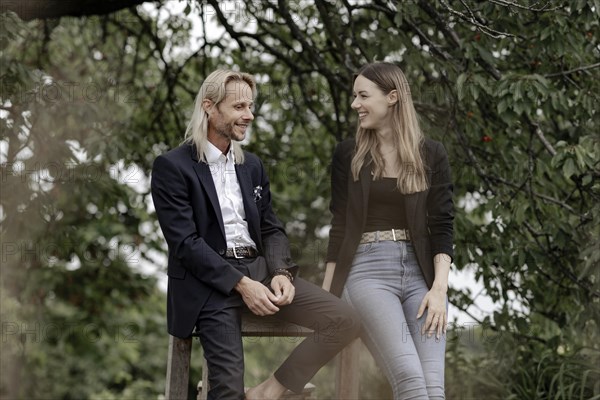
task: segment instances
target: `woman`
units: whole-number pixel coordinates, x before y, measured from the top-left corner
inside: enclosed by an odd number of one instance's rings
[[[330,208],[333,215],[327,259],[328,272],[334,269],[330,292],[340,295],[356,309],[363,320],[363,339],[392,386],[394,399],[444,399],[444,366],[448,276],[453,254],[453,206],[449,164],[446,152],[441,143],[424,138],[419,126],[406,78],[399,67],[390,63],[372,63],[361,68],[354,77],[352,108],[358,112],[359,121],[356,138],[339,143],[335,151],[332,164],[332,198]]]

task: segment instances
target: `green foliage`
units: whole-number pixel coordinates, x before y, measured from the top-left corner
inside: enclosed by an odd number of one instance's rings
[[[2,105],[5,115],[1,120],[3,149],[2,172],[2,320],[3,338],[1,394],[3,398],[87,398],[110,393],[117,397],[163,392],[166,354],[164,295],[142,264],[149,261],[148,251],[162,251],[162,243],[156,234],[156,225],[145,205],[145,194],[133,184],[144,179],[145,173],[138,168],[125,141],[130,134],[127,121],[133,113],[134,105],[122,102],[116,81],[107,76],[109,70],[116,68],[104,60],[103,52],[112,51],[123,36],[99,44],[97,34],[101,32],[99,21],[70,19],[60,23],[38,22],[25,25],[11,14],[2,14],[3,41],[2,65],[8,67],[2,78]],[[111,54],[111,63],[118,63]]]
[[[230,67],[251,72],[260,80],[255,119],[247,148],[261,155],[271,177],[276,212],[286,224],[304,277],[320,282],[327,239],[330,156],[336,141],[354,135],[356,114],[350,109],[352,73],[365,62],[384,59],[400,63],[411,84],[412,96],[428,136],[442,141],[450,154],[456,197],[456,269],[472,269],[495,304],[478,322],[486,339],[476,346],[465,340],[449,341],[447,383],[448,396],[503,398],[598,398],[600,299],[600,138],[598,134],[599,3],[590,1],[536,3],[439,1],[369,2],[236,2],[233,10],[214,0],[186,3],[184,13],[172,13],[173,2],[156,5],[160,18],[146,6],[102,16],[24,22],[11,13],[2,13],[0,27],[0,95],[2,282],[0,288],[3,331],[1,396],[11,398],[124,398],[155,397],[163,391],[166,344],[164,298],[150,272],[164,268],[164,244],[151,206],[147,181],[154,156],[180,143],[201,80],[216,67]],[[266,355],[276,346],[248,343],[249,381],[266,375],[279,361]],[[387,396],[380,374],[368,372],[361,382],[365,396]],[[474,299],[470,291],[450,290],[451,302],[468,312]],[[330,366],[318,385],[324,398],[333,394]],[[196,16],[205,22],[196,33],[188,17]]]

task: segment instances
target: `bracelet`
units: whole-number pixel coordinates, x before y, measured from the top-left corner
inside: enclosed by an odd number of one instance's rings
[[[273,276],[283,275],[287,277],[290,281],[291,282],[293,282],[294,278],[292,274],[289,271],[289,270],[283,268],[279,268],[274,270]]]

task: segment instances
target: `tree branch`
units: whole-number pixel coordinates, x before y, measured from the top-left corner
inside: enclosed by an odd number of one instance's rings
[[[22,20],[27,21],[35,19],[44,19],[59,18],[65,16],[81,17],[84,16],[109,14],[119,10],[135,6],[143,3],[149,0],[117,0],[107,1],[85,0],[3,0],[0,4],[0,12],[14,11]],[[154,2],[160,3],[162,0],[154,0]]]
[[[431,5],[427,0],[420,0],[419,5],[434,21],[439,29],[446,35],[457,48],[461,48],[462,44],[460,39],[456,33],[447,23],[441,16]],[[480,56],[476,60],[479,65],[497,80],[501,80],[501,74],[495,67],[484,60]]]
[[[524,10],[535,12],[542,12],[553,11],[561,8],[561,6],[556,7],[548,9],[547,6],[552,3],[550,1],[545,4],[540,8],[534,8],[534,5],[528,6],[524,6],[515,2],[508,1],[504,0],[489,0],[489,2],[499,5],[507,7],[513,7],[518,8]]]
[[[555,156],[557,152],[546,138],[538,123],[531,121],[527,115],[526,117],[527,121],[529,125],[534,131],[536,135],[540,140],[544,146],[552,156]]]
[[[440,46],[436,44],[430,39],[427,36],[419,27],[410,20],[406,19],[406,22],[413,31],[418,35],[420,39],[428,45],[432,51],[434,53],[441,57],[445,61],[451,61],[452,59],[451,55],[444,51]]]
[[[471,17],[467,16],[464,14],[450,7],[450,5],[443,0],[440,0],[441,4],[452,14],[457,16],[461,19],[465,21],[470,23],[480,29],[483,33],[496,39],[506,37],[515,37],[517,36],[509,33],[497,31],[482,23],[478,21],[472,11],[465,2],[461,0],[461,2],[468,11]]]
[[[563,76],[571,74],[577,72],[583,71],[600,67],[600,63],[597,63],[586,66],[584,66],[569,70],[556,73],[549,74],[545,74],[544,77],[550,77]]]

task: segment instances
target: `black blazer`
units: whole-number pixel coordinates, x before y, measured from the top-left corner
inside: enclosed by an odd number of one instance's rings
[[[433,257],[441,252],[453,256],[453,203],[452,196],[453,188],[447,154],[442,144],[426,138],[422,149],[430,188],[422,192],[406,195],[405,202],[406,218],[416,256],[428,286],[431,288],[434,280],[434,270]],[[354,181],[351,172],[351,162],[355,147],[355,139],[348,139],[338,144],[335,150],[332,163],[332,175],[331,179],[332,195],[330,209],[333,215],[327,257],[327,261],[337,262],[330,291],[340,297],[342,292],[366,223],[370,183],[372,181],[370,165],[362,167],[358,181]]]
[[[198,316],[210,294],[216,290],[228,295],[243,276],[241,272],[237,270],[223,257],[226,250],[226,241],[223,220],[216,191],[208,164],[198,161],[195,146],[184,144],[156,158],[153,165],[151,187],[154,204],[160,225],[168,246],[168,277],[167,310],[168,330],[170,334],[183,338],[191,335]],[[258,263],[258,269],[253,271],[251,277],[260,281],[269,276],[275,268],[287,268],[295,275],[297,267],[291,260],[288,240],[282,225],[271,208],[271,197],[268,178],[260,159],[254,154],[245,152],[245,162],[235,167],[243,198],[243,202],[250,235],[264,259]]]

